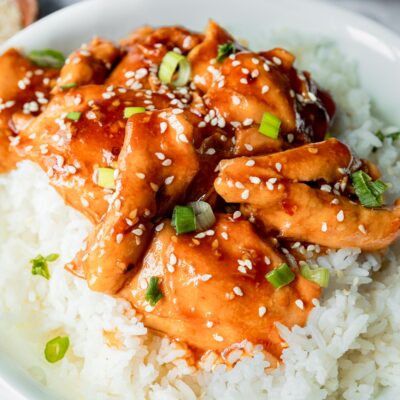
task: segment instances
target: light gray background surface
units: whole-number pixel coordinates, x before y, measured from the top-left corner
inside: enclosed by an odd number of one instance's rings
[[[363,14],[372,19],[377,21],[400,34],[400,0],[318,0],[323,1],[330,2]],[[75,3],[80,0],[39,0],[40,6],[40,17],[47,15],[61,8]],[[15,394],[5,387],[0,383],[0,400],[23,400],[21,397]],[[194,0],[186,0],[190,2]]]

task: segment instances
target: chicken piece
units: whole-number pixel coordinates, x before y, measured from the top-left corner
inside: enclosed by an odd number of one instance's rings
[[[118,160],[118,172],[115,192],[109,209],[104,218],[89,236],[86,249],[80,252],[75,259],[75,265],[79,268],[83,268],[90,287],[94,290],[114,294],[120,289],[139,260],[152,233],[151,220],[155,217],[171,212],[171,208],[185,197],[187,188],[198,171],[198,160],[193,144],[193,130],[184,113],[175,114],[177,110],[168,110],[137,114],[130,118],[127,125],[124,145]]]
[[[97,185],[96,172],[98,167],[114,167],[124,140],[126,121],[124,117],[124,108],[130,106],[138,106],[164,108],[169,105],[169,98],[163,95],[153,94],[151,97],[140,91],[136,92],[121,88],[112,88],[100,85],[90,85],[69,90],[55,96],[45,111],[23,131],[19,135],[20,140],[16,149],[20,157],[27,158],[38,163],[48,175],[51,183],[64,198],[67,203],[87,216],[92,222],[97,223],[107,210],[113,190],[103,188]],[[77,121],[68,118],[68,112],[80,113]]]
[[[332,248],[355,247],[370,251],[386,248],[397,237],[400,227],[400,207],[396,206],[393,210],[387,209],[368,209],[350,200],[334,188],[331,194],[332,186],[326,183],[346,182],[349,173],[360,167],[360,162],[354,158],[347,147],[335,139],[324,142],[305,146],[272,155],[223,161],[220,165],[221,172],[215,183],[216,192],[228,203],[242,203],[241,211],[247,216],[251,216],[263,224],[267,230],[277,231],[282,238],[315,243]],[[309,181],[319,183],[321,187],[311,187],[304,183]]]
[[[217,215],[217,221],[210,232],[200,234],[189,234],[177,236],[167,220],[163,222],[164,228],[156,234],[144,258],[139,271],[132,280],[119,294],[132,303],[135,308],[143,313],[143,320],[146,326],[204,351],[213,350],[221,352],[232,345],[247,341],[262,345],[277,360],[280,356],[283,348],[281,339],[274,323],[279,322],[289,327],[306,324],[308,314],[313,307],[312,300],[320,296],[320,288],[312,282],[306,280],[296,273],[296,279],[289,285],[277,290],[265,279],[265,274],[286,261],[267,240],[261,240],[249,222],[242,220],[235,220],[228,215]],[[146,292],[149,281],[152,276],[160,278],[160,287],[163,297],[153,309],[146,299]],[[304,305],[303,309],[298,308],[294,302],[301,299]]]
[[[160,86],[160,82],[158,78],[158,69],[165,54],[177,48],[184,54],[185,54],[202,40],[202,35],[196,34],[179,27],[164,27],[154,30],[145,27],[134,33],[131,38],[126,39],[122,42],[124,47],[127,48],[127,53],[122,60],[113,71],[107,82],[111,84],[119,85],[137,90],[143,88],[157,90]],[[179,88],[176,93],[179,94]]]
[[[42,110],[48,102],[49,93],[53,83],[54,78],[58,75],[59,70],[39,67],[34,64],[26,58],[16,49],[10,49],[0,56],[0,173],[5,172],[15,167],[16,163],[19,159],[16,154],[9,149],[10,141],[14,138],[14,134],[18,129],[13,122],[13,114],[18,113],[29,122],[33,116],[38,114]]]
[[[312,141],[318,141],[323,139],[335,110],[334,103],[328,94],[320,91],[307,73],[298,72],[293,66],[294,57],[291,53],[279,48],[260,53],[254,53],[244,49],[235,42],[237,52],[221,62],[216,62],[218,45],[234,41],[225,31],[212,21],[208,27],[204,41],[190,52],[189,59],[192,63],[193,81],[197,89],[204,93],[206,105],[224,117],[225,121],[240,131],[244,128],[235,153],[237,155],[247,154],[253,150],[243,149],[243,145],[254,148],[253,155],[274,151]],[[282,121],[280,138],[274,141],[258,133],[258,127],[265,112],[270,112]],[[245,137],[248,141],[244,142]]]
[[[65,89],[62,88],[69,85],[80,86],[91,84],[102,84],[105,80],[115,62],[116,62],[120,55],[120,51],[112,42],[103,40],[99,38],[94,38],[88,45],[84,45],[69,56],[65,64],[61,70],[57,85],[52,91],[56,93]]]

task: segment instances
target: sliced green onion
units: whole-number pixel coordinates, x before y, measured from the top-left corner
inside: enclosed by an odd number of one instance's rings
[[[60,256],[57,254],[53,253],[45,257],[41,255],[40,255],[29,261],[32,265],[32,269],[31,271],[33,275],[39,275],[43,277],[48,280],[50,279],[50,274],[48,266],[48,262],[52,262],[57,260]]]
[[[126,107],[124,110],[124,118],[129,118],[133,115],[138,113],[142,113],[146,111],[144,107]]]
[[[190,64],[186,57],[176,52],[170,51],[164,57],[161,63],[159,70],[158,76],[162,83],[167,84],[171,84],[175,86],[183,86],[187,84],[190,79],[191,71]],[[178,75],[174,81],[173,78],[176,72]]]
[[[274,288],[278,289],[287,285],[292,282],[295,278],[295,275],[288,265],[286,263],[282,263],[280,266],[266,274],[266,278],[274,287]]]
[[[45,49],[41,50],[34,50],[28,53],[28,58],[34,63],[39,66],[44,67],[60,68],[64,65],[65,61],[64,55],[60,52],[55,50],[49,49]]]
[[[72,120],[76,122],[79,121],[79,120],[81,116],[81,112],[69,112],[66,116],[66,118]]]
[[[329,270],[326,268],[321,268],[311,269],[309,265],[305,263],[303,263],[300,271],[302,276],[306,279],[316,283],[320,286],[325,288],[328,287],[330,275]]]
[[[277,139],[278,137],[281,124],[281,120],[272,114],[266,111],[263,115],[261,123],[259,128],[259,132],[264,135],[273,139]]]
[[[359,199],[361,204],[366,207],[371,208],[375,207],[379,207],[383,205],[383,194],[386,190],[388,186],[383,182],[379,180],[373,182],[371,177],[363,171],[359,170],[351,175],[351,177],[356,194]]]
[[[99,168],[97,169],[98,177],[97,182],[98,186],[105,188],[111,189],[115,189],[115,180],[114,176],[115,170],[111,168]]]
[[[150,279],[148,287],[146,291],[145,298],[150,304],[150,305],[154,307],[163,296],[163,295],[159,286],[159,278],[157,277],[152,276]]]
[[[60,86],[60,87],[62,90],[66,90],[72,88],[77,87],[77,83],[71,82],[73,83],[68,83]]]
[[[61,360],[65,355],[69,347],[70,342],[67,336],[63,337],[59,336],[47,342],[44,352],[46,360],[50,363],[54,363]]]
[[[229,55],[237,53],[236,52],[236,48],[233,42],[228,42],[218,46],[218,55],[217,53],[216,61],[220,63],[224,61]]]
[[[400,132],[396,132],[389,134],[385,135],[381,132],[383,131],[378,130],[375,134],[382,142],[387,138],[391,138],[394,142],[395,141],[399,139],[400,139]]]
[[[178,206],[180,205],[174,207],[171,224],[175,229],[178,235],[185,233],[192,232],[196,230],[196,217],[193,208],[189,206]]]
[[[196,231],[203,231],[208,229],[212,227],[216,221],[215,215],[214,214],[212,208],[209,203],[202,201],[193,202],[188,204],[193,210],[195,215],[196,221]]]

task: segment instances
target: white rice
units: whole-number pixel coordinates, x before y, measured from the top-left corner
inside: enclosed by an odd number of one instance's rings
[[[48,184],[45,174],[30,162],[22,162],[18,169],[0,178],[0,319],[1,351],[8,351],[37,379],[57,393],[61,393],[68,399],[158,399],[167,400],[204,398],[221,400],[250,399],[352,399],[399,398],[400,394],[400,291],[399,248],[392,247],[384,258],[382,254],[363,254],[357,249],[343,249],[321,257],[311,247],[307,255],[315,257],[320,265],[331,269],[331,283],[319,305],[311,312],[307,326],[290,330],[281,325],[281,334],[290,346],[283,353],[284,365],[268,374],[264,371],[268,364],[261,352],[243,359],[230,369],[223,365],[198,371],[188,366],[183,358],[184,354],[166,339],[151,336],[126,303],[88,290],[84,282],[64,271],[63,265],[73,258],[90,228],[89,223],[75,211],[65,206],[62,200]],[[347,59],[331,43],[289,42],[281,36],[278,41],[299,55],[299,65],[310,70],[321,85],[330,90],[339,106],[339,112],[334,131],[355,148],[361,156],[374,159],[384,172],[384,179],[397,184],[400,176],[400,144],[385,140],[383,146],[372,134],[379,128],[385,128],[385,132],[393,131],[371,115],[369,98],[359,86],[355,64]],[[72,343],[66,357],[59,363],[50,366],[43,358],[43,349],[46,341],[59,334],[68,334]],[[46,255],[54,252],[61,253],[61,258],[51,265],[51,281],[31,275],[29,260],[40,253]],[[102,331],[115,331],[122,345],[121,349],[109,347]],[[391,189],[391,197],[399,194],[400,185]],[[378,150],[372,153],[374,145]]]

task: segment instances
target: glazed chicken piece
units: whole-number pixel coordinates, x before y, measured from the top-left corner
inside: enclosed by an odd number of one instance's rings
[[[59,79],[57,80],[57,84],[53,91],[55,93],[65,90],[71,86],[75,87],[90,84],[102,84],[105,80],[120,55],[120,51],[112,42],[103,40],[99,38],[95,38],[87,45],[85,45],[71,54],[67,59],[65,64],[61,70]]]
[[[19,160],[15,153],[10,151],[9,146],[14,134],[34,116],[44,109],[48,102],[49,95],[54,79],[58,74],[60,70],[39,67],[23,56],[20,52],[15,49],[10,49],[0,56],[0,172],[5,172],[15,167],[16,162]],[[13,114],[18,114],[19,127],[13,119]]]
[[[20,140],[16,150],[20,157],[29,159],[38,163],[48,175],[51,183],[64,198],[67,203],[87,216],[92,222],[97,223],[107,210],[113,192],[109,189],[104,189],[97,184],[96,172],[99,167],[114,167],[123,144],[127,119],[124,118],[124,107],[137,106],[163,108],[169,105],[169,98],[159,94],[148,95],[142,91],[136,92],[125,89],[99,85],[89,85],[57,94],[48,105],[47,109],[24,130],[19,135]]]
[[[172,206],[183,200],[188,186],[198,171],[197,155],[193,146],[194,138],[194,131],[185,114],[176,108],[161,111],[137,114],[130,118],[127,125],[124,146],[118,159],[116,189],[110,208],[105,217],[95,228],[88,238],[86,248],[78,254],[75,260],[75,269],[83,268],[90,287],[94,290],[114,294],[121,288],[143,253],[152,232],[152,218],[171,212]]]
[[[400,205],[396,205],[393,209],[369,209],[347,198],[344,193],[331,189],[339,182],[345,186],[348,179],[348,174],[361,166],[360,162],[353,158],[347,146],[334,139],[320,143],[309,145],[277,154],[248,158],[241,158],[220,162],[221,173],[215,182],[216,191],[229,203],[242,203],[241,211],[244,215],[249,216],[262,223],[267,230],[277,231],[281,237],[292,240],[310,242],[333,248],[358,247],[369,251],[378,250],[386,247],[397,238],[400,227]]]
[[[286,261],[271,244],[268,239],[260,239],[249,222],[242,220],[234,220],[230,215],[218,215],[216,223],[211,230],[201,234],[189,234],[177,236],[167,219],[163,223],[163,227],[154,238],[137,273],[129,284],[119,294],[129,300],[136,309],[142,312],[145,325],[157,331],[184,342],[200,350],[214,350],[220,352],[235,344],[244,344],[246,340],[256,344],[263,344],[265,350],[271,354],[270,360],[275,364],[283,349],[281,337],[274,323],[279,322],[289,327],[306,324],[308,314],[313,307],[312,300],[320,296],[320,288],[314,283],[306,280],[297,273],[295,280],[289,285],[277,290],[265,279],[265,274]],[[146,301],[146,291],[151,277],[158,277],[163,297],[154,308]],[[300,299],[304,305],[303,309],[298,308],[294,302]]]
[[[158,68],[163,58],[167,52],[176,49],[185,54],[189,51],[202,40],[202,35],[196,34],[179,27],[164,27],[154,30],[148,27],[144,27],[135,32],[127,39],[122,42],[122,46],[128,51],[122,60],[113,71],[107,82],[111,84],[119,85],[136,90],[143,89],[141,88],[156,90],[160,89],[160,82],[158,78]],[[179,89],[176,89],[177,95],[179,94]],[[187,92],[186,88],[183,92]]]
[[[294,145],[323,139],[335,110],[333,102],[327,94],[319,90],[307,73],[297,72],[293,66],[294,56],[283,49],[274,49],[268,52],[254,53],[244,49],[235,42],[237,52],[224,60],[216,61],[218,45],[225,43],[234,43],[232,38],[214,22],[210,22],[204,41],[190,52],[189,56],[192,66],[193,81],[197,89],[204,93],[206,106],[212,109],[236,130],[236,155],[249,155],[271,153]],[[278,141],[261,135],[258,131],[264,112],[269,112],[281,120],[281,134]]]

